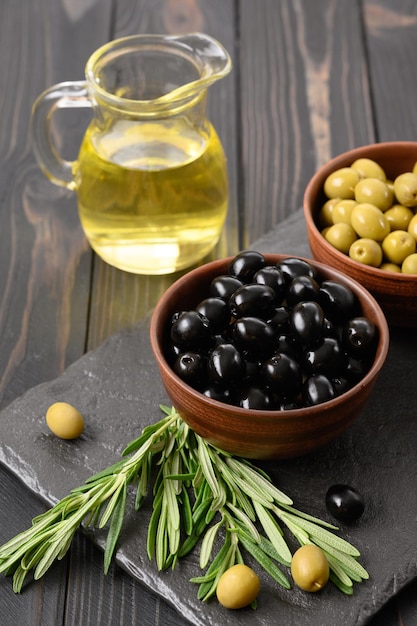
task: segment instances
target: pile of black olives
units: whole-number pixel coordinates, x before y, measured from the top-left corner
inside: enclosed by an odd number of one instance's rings
[[[211,398],[248,409],[269,410],[284,410],[316,405],[327,401],[343,393],[357,383],[369,369],[374,359],[379,331],[372,321],[362,316],[357,298],[349,288],[334,280],[320,280],[315,268],[305,260],[292,257],[286,258],[275,265],[268,265],[262,254],[249,250],[239,254],[231,261],[227,274],[218,276],[212,281],[207,298],[198,303],[194,310],[178,311],[173,316],[168,330],[169,360],[176,374],[195,389]]]

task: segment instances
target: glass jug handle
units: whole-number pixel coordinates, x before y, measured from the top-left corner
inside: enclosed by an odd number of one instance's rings
[[[52,139],[51,123],[53,114],[56,110],[64,108],[84,108],[92,106],[88,96],[86,81],[69,81],[54,85],[42,93],[33,104],[31,116],[31,135],[34,152],[38,163],[43,172],[54,184],[65,187],[71,190],[75,190],[75,184],[73,176],[73,168],[74,162],[63,159]]]

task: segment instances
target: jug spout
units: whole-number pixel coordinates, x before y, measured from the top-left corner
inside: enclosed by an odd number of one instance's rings
[[[186,80],[183,85],[176,87],[169,93],[161,97],[160,100],[167,99],[173,100],[190,96],[200,91],[207,89],[211,84],[224,77],[231,71],[232,67],[231,57],[223,45],[209,35],[202,33],[196,32],[183,35],[168,36],[167,38],[180,47],[185,55],[192,60],[199,75],[195,80]]]

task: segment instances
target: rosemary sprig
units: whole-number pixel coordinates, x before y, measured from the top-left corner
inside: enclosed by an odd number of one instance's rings
[[[0,547],[0,573],[13,576],[13,590],[19,593],[29,572],[37,579],[43,576],[56,559],[62,559],[68,550],[77,529],[82,525],[108,529],[104,555],[104,570],[106,574],[116,549],[124,519],[129,485],[136,483],[135,509],[139,510],[146,497],[153,497],[153,511],[148,525],[147,550],[150,559],[154,559],[159,570],[175,566],[178,559],[186,555],[200,542],[200,567],[205,573],[190,580],[199,585],[198,597],[204,601],[214,596],[220,576],[231,566],[244,560],[244,553],[249,553],[278,584],[289,590],[290,583],[285,572],[291,561],[291,552],[284,534],[284,526],[300,544],[313,543],[323,548],[329,561],[332,582],[343,592],[351,595],[353,583],[368,578],[368,574],[358,560],[359,553],[356,548],[335,534],[337,527],[295,509],[290,498],[276,487],[265,472],[258,469],[249,461],[235,457],[211,445],[192,431],[173,408],[160,406],[166,416],[155,424],[145,427],[140,436],[127,446],[120,461],[93,476],[44,513],[33,519],[32,526]]]

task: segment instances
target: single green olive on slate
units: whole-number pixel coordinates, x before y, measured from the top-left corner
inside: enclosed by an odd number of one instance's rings
[[[242,564],[236,564],[225,571],[219,580],[216,592],[219,602],[225,607],[231,609],[238,609],[250,605],[257,597],[260,590],[260,580],[256,573],[249,566]]]

